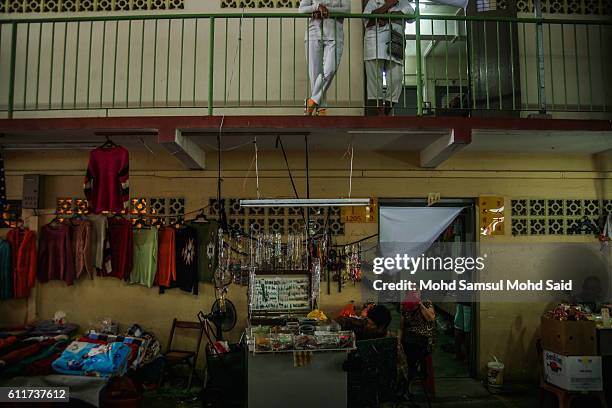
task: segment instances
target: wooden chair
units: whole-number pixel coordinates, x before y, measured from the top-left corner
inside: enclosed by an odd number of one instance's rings
[[[180,321],[174,318],[168,342],[167,350],[164,356],[166,362],[166,366],[162,371],[160,379],[159,386],[163,383],[165,371],[168,366],[173,366],[181,364],[184,364],[188,366],[190,370],[187,386],[188,390],[191,386],[198,358],[204,331],[204,327],[198,322]],[[196,348],[192,351],[176,349],[172,348],[173,339],[176,328],[181,329],[198,331],[198,335]]]

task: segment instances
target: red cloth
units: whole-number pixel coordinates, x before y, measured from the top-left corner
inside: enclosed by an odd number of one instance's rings
[[[0,362],[4,362],[4,365],[7,366],[14,363],[26,358],[37,353],[46,347],[54,344],[55,340],[46,340],[41,342],[40,342],[12,352],[5,355],[1,358]]]
[[[13,228],[7,233],[7,239],[10,243],[12,256],[13,283],[14,295],[15,298],[25,298],[29,297],[30,290],[35,284],[37,269],[36,238],[36,234],[28,229]]]
[[[65,342],[64,346],[56,353],[49,357],[44,359],[38,360],[30,364],[25,370],[25,375],[30,376],[42,376],[51,374],[55,371],[52,368],[52,362],[59,358],[66,347],[70,342]]]
[[[17,337],[13,336],[9,336],[9,337],[2,339],[0,339],[0,349],[2,349],[9,345],[13,344],[17,342]]]
[[[107,235],[110,246],[110,250],[112,271],[108,274],[106,270],[97,271],[99,276],[112,277],[124,280],[128,279],[133,267],[133,232],[132,225],[128,219],[112,217],[108,219],[108,231]]]
[[[158,232],[158,268],[155,280],[155,284],[165,287],[171,287],[171,285],[176,279],[176,264],[175,241],[176,231],[172,228],[161,228]]]
[[[42,226],[40,240],[38,261],[39,265],[38,270],[38,278],[40,282],[47,282],[50,280],[64,280],[68,285],[72,285],[75,278],[75,266],[73,250],[71,239],[70,227],[65,224],[60,224],[55,226],[49,225]]]
[[[87,170],[84,183],[85,194],[91,211],[96,214],[105,211],[116,213],[128,208],[129,200],[129,154],[128,150],[120,146],[109,148],[97,148],[91,151]]]

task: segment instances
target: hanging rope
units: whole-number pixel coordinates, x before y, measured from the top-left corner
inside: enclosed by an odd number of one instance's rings
[[[351,139],[347,148],[341,159],[343,159],[348,155],[350,155],[350,164],[349,183],[349,187],[348,198],[351,198],[352,192],[352,184],[353,168],[354,150],[353,137],[351,137]]]
[[[350,168],[349,185],[349,189],[348,198],[351,198],[352,190],[352,186],[353,168],[354,148],[352,143],[351,141],[350,152]]]

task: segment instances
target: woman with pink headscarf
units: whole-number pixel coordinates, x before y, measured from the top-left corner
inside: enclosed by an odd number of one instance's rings
[[[427,355],[432,353],[437,331],[435,319],[435,311],[431,301],[422,301],[419,291],[408,292],[407,296],[401,303],[401,312],[402,316],[400,330],[400,337],[409,367],[413,370],[418,370],[420,365]]]

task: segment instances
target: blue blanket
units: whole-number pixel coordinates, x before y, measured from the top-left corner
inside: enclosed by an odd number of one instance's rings
[[[73,341],[65,350],[59,358],[52,363],[53,370],[63,374],[84,375],[107,377],[126,374],[127,369],[127,364],[130,351],[129,347],[121,343],[111,343],[102,345],[84,342]]]

